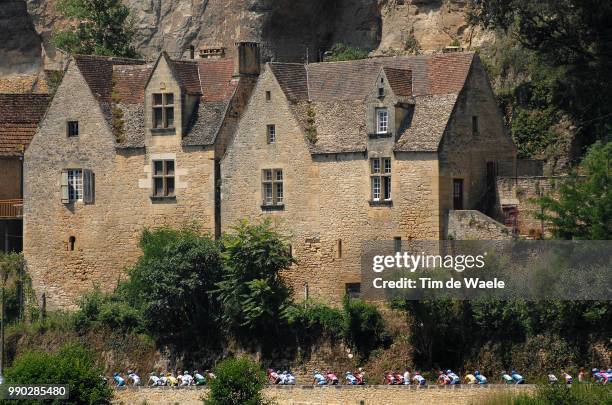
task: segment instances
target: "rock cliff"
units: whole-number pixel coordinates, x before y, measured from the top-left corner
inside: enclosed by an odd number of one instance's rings
[[[132,10],[137,30],[137,48],[144,56],[151,57],[163,49],[174,55],[185,55],[190,46],[225,46],[230,48],[235,40],[248,40],[260,42],[265,60],[290,61],[316,60],[335,43],[342,42],[371,51],[375,54],[402,53],[415,39],[423,52],[437,51],[457,40],[463,47],[480,46],[490,38],[488,34],[468,27],[465,21],[466,0],[172,0],[123,0]],[[29,12],[44,43],[46,54],[53,59],[54,51],[48,44],[53,29],[65,23],[58,15],[55,9],[56,0],[27,0]]]
[[[41,66],[41,39],[37,33],[27,12],[26,5],[21,1],[13,1],[8,0],[0,2],[0,75],[15,73],[30,73],[38,71]]]

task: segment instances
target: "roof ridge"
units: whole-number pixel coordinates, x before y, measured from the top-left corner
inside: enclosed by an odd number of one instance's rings
[[[114,56],[92,55],[78,54],[74,54],[73,56],[74,58],[78,58],[85,59],[83,58],[100,59],[112,61],[127,61],[148,62],[147,59],[141,58],[131,58]]]

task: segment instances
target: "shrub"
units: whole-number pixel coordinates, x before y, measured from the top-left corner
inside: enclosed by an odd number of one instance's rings
[[[378,347],[386,341],[388,337],[385,328],[383,317],[375,306],[358,299],[351,299],[347,296],[343,301],[345,338],[348,344],[354,347],[354,348],[361,357],[367,358],[372,350]]]
[[[217,289],[215,293],[221,308],[223,323],[237,336],[248,336],[250,340],[254,337],[269,336],[270,332],[277,331],[282,310],[289,302],[290,291],[286,286],[280,276],[281,271],[288,268],[293,262],[288,245],[283,237],[273,229],[269,220],[255,225],[251,225],[244,221],[232,229],[232,233],[223,236],[223,260],[224,268],[222,280],[216,284]]]
[[[366,59],[368,56],[368,52],[359,48],[352,47],[348,45],[341,43],[336,43],[331,49],[331,54],[325,60],[332,61],[342,61],[349,60]]]
[[[210,388],[210,392],[204,403],[210,405],[255,405],[269,403],[263,397],[261,392],[266,383],[266,377],[265,373],[258,364],[245,357],[239,358],[229,358],[218,364],[214,371],[216,375],[216,379],[210,380],[209,384]]]
[[[297,336],[298,340],[302,343],[313,338],[318,338],[323,336],[327,336],[333,338],[343,338],[345,334],[344,327],[344,313],[338,309],[329,307],[323,304],[306,301],[306,302],[290,305],[283,311],[283,317]]]
[[[69,388],[69,399],[61,403],[74,404],[106,404],[111,402],[113,392],[102,378],[103,368],[97,367],[91,353],[79,345],[72,344],[62,347],[55,355],[39,351],[27,352],[19,356],[15,361],[12,367],[6,370],[5,380],[7,384],[67,384]]]

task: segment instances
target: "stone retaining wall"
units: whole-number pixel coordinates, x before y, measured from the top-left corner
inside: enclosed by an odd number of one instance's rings
[[[279,386],[269,387],[264,390],[265,397],[272,398],[280,405],[324,405],[346,404],[365,405],[370,404],[383,405],[436,404],[466,405],[482,402],[484,398],[500,391],[519,392],[532,392],[536,387],[532,385],[512,386],[494,384],[486,386],[431,386],[423,388],[412,386],[331,386],[316,387],[310,386]],[[202,397],[206,395],[208,390],[200,387],[178,388],[159,387],[161,388],[135,388],[117,389],[115,397],[115,404],[173,404],[177,403],[191,405],[202,404]]]

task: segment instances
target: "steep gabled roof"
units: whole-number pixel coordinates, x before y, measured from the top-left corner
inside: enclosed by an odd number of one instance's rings
[[[400,69],[388,67],[384,67],[383,70],[390,86],[395,94],[395,95],[400,96],[412,96],[412,71],[405,69]]]
[[[350,61],[317,63],[306,65],[275,63],[268,64],[290,103],[300,125],[306,128],[307,117],[303,114],[313,113],[317,132],[317,142],[310,145],[312,153],[363,152],[367,145],[365,101],[371,93],[382,68],[395,95],[399,97],[414,97],[414,109],[397,135],[396,151],[436,151],[452,112],[458,95],[464,87],[474,58],[474,53],[453,53],[449,54],[374,58]],[[342,123],[338,128],[327,121]],[[325,117],[331,111],[331,116]]]
[[[110,102],[113,85],[113,67],[117,65],[142,65],[147,63],[143,60],[113,57],[108,57],[88,55],[75,55],[74,58],[76,64],[96,99],[101,103],[106,103]]]
[[[21,156],[29,144],[37,129],[38,125],[45,113],[51,97],[47,94],[0,94],[0,156]]]

